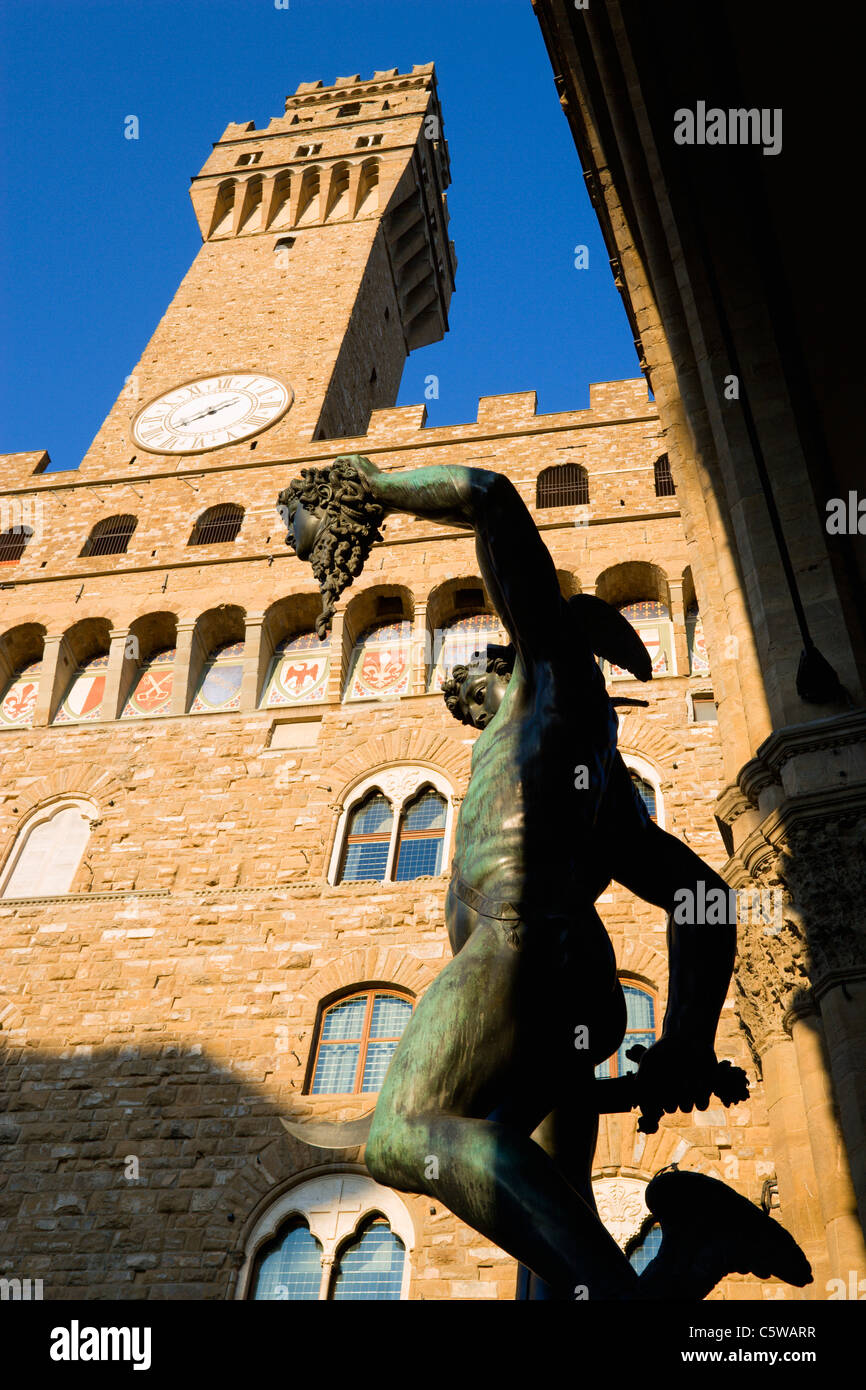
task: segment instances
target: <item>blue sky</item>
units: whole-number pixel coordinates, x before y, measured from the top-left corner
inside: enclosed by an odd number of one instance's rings
[[[399,404],[422,401],[427,373],[440,377],[440,398],[427,404],[432,425],[474,420],[479,395],[536,389],[541,412],[588,405],[588,382],[639,375],[637,360],[530,0],[291,0],[287,11],[270,0],[0,0],[0,112],[3,146],[0,234],[3,357],[0,363],[0,452],[49,449],[53,468],[76,468],[201,244],[188,193],[189,182],[230,120],[266,124],[301,81],[356,74],[435,61],[452,169],[449,205],[459,267],[446,340],[410,355],[404,373]],[[139,140],[124,139],[124,119],[132,113],[140,118]],[[589,269],[575,269],[575,246],[589,247]]]

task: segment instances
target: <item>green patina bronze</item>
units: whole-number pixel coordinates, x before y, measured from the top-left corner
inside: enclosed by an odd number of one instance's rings
[[[713,1092],[727,1105],[748,1095],[744,1075],[715,1057],[715,1032],[733,968],[737,924],[674,923],[674,893],[728,887],[707,864],[651,820],[616,749],[617,720],[596,655],[650,680],[651,660],[633,628],[617,611],[590,595],[563,600],[551,556],[511,481],[492,471],[446,465],[385,474],[361,456],[348,456],[289,485],[278,499],[297,555],[312,564],[323,592],[322,636],[338,597],[359,573],[386,515],[395,511],[474,532],[481,577],[513,644],[453,672],[443,691],[452,715],[480,730],[459,818],[445,916],[454,957],[422,997],[394,1055],[374,1112],[365,1159],[374,1178],[400,1191],[429,1194],[532,1271],[535,1296],[558,1298],[702,1298],[732,1269],[802,1285],[810,1279],[809,1265],[790,1236],[761,1210],[719,1182],[695,1173],[664,1172],[647,1188],[647,1202],[663,1228],[662,1250],[639,1278],[597,1216],[590,1179],[600,1109],[641,1108],[643,1129],[655,1130],[662,1113],[706,1108]],[[612,947],[594,905],[612,879],[668,914],[669,996],[660,1039],[641,1054],[636,1077],[605,1083],[594,1080],[595,1066],[617,1050],[625,1034],[626,1012]],[[620,1102],[600,1100],[619,1085]]]

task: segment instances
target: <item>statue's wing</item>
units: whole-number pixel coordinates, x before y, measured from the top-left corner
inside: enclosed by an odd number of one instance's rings
[[[569,609],[581,629],[588,644],[596,655],[628,671],[642,682],[652,678],[652,664],[650,655],[634,627],[621,613],[599,597],[587,594],[578,594],[568,600]]]

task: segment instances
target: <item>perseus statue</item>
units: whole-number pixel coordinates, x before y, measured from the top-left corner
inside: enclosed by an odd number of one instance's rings
[[[383,473],[369,459],[352,455],[305,473],[280,494],[279,503],[296,554],[313,565],[325,602],[317,629],[323,637],[338,596],[358,574],[390,511],[474,532],[481,577],[512,643],[453,671],[442,692],[453,716],[481,731],[473,749],[470,782],[459,812],[445,919],[454,956],[419,1002],[396,1049],[373,1114],[364,1161],[375,1179],[396,1190],[428,1195],[533,1271],[539,1296],[557,1299],[701,1299],[732,1271],[804,1285],[812,1278],[809,1264],[792,1237],[764,1211],[714,1178],[675,1169],[655,1175],[645,1197],[663,1232],[660,1251],[639,1276],[599,1218],[590,1183],[600,1104],[595,1067],[619,1049],[626,1031],[626,1010],[613,950],[594,903],[612,880],[668,913],[669,995],[660,1038],[640,1053],[630,1104],[641,1108],[641,1127],[653,1131],[663,1113],[706,1109],[714,1092],[726,1105],[748,1096],[744,1073],[715,1057],[715,1033],[733,969],[737,923],[677,923],[673,911],[677,890],[729,893],[725,882],[688,847],[652,821],[617,750],[617,719],[596,655],[650,680],[651,660],[636,632],[621,614],[595,596],[562,597],[552,559],[514,485],[497,472],[447,464]]]

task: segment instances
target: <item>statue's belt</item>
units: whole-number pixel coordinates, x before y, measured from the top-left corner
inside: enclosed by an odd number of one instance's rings
[[[521,908],[515,903],[490,897],[467,885],[456,873],[451,879],[450,888],[455,896],[483,916],[500,920],[521,920],[523,915]]]

